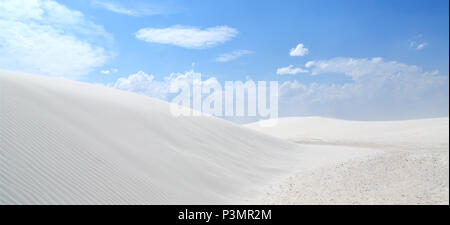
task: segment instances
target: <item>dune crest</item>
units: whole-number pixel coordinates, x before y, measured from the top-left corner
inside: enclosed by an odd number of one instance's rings
[[[261,188],[295,168],[306,169],[339,160],[353,157],[358,154],[341,154],[336,149],[322,150],[331,153],[329,158],[303,148],[295,144],[262,134],[224,120],[208,116],[192,117],[171,117],[168,103],[148,97],[95,85],[60,79],[4,71],[0,71],[0,136],[1,169],[0,204],[188,204],[208,204],[237,203],[259,194]]]
[[[295,145],[242,128],[226,121],[208,117],[171,117],[168,103],[147,97],[98,86],[59,79],[1,71],[0,77],[1,99],[0,129],[1,133],[1,171],[0,204],[7,204],[76,204],[131,203],[135,204],[198,203],[220,203],[229,201],[249,191],[257,184],[264,183],[267,177],[279,173],[291,152],[297,149]]]

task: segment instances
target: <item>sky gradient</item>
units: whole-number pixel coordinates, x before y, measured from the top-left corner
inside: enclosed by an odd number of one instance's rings
[[[0,65],[0,69],[15,70],[71,79],[113,87],[167,100],[167,82],[174,77],[191,73],[201,73],[203,79],[213,79],[220,83],[230,80],[280,81],[280,116],[297,116],[316,115],[351,119],[372,120],[403,119],[448,116],[449,36],[449,1],[443,1],[358,0],[334,1],[225,1],[217,0],[173,1],[61,0],[57,1],[37,0],[0,0]]]

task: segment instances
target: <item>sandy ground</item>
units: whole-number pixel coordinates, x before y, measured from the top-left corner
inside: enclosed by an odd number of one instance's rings
[[[66,80],[5,71],[0,72],[0,204],[235,204],[239,203],[288,204],[397,204],[448,203],[449,194],[448,118],[390,122],[366,122],[344,121],[321,118],[282,118],[277,127],[261,128],[256,125],[243,126],[209,116],[174,117],[170,114],[169,103],[139,95],[94,85]]]
[[[4,71],[0,72],[0,204],[236,204],[246,199],[261,196],[265,187],[279,182],[293,171],[306,171],[374,153],[374,151],[361,148],[344,149],[339,146],[303,147],[288,141],[266,135],[227,121],[208,116],[174,117],[170,114],[169,103],[143,96],[89,84],[53,78]]]
[[[448,118],[443,118],[388,122],[365,122],[347,121],[316,117],[290,118],[280,119],[277,127],[261,127],[257,124],[251,124],[247,126],[260,131],[299,143],[313,143],[317,145],[354,146],[378,149],[378,153],[369,155],[323,167],[310,171],[299,171],[287,177],[284,181],[265,190],[265,196],[249,202],[260,204],[449,204],[449,171]]]

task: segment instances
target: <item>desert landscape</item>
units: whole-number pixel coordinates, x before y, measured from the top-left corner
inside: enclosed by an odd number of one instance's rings
[[[149,97],[98,85],[36,75],[0,70],[0,204],[449,204],[449,117],[398,121],[349,121],[319,117],[301,117],[279,118],[276,126],[269,127],[261,126],[262,122],[240,125],[211,116],[199,116],[175,117],[169,113],[170,103]]]
[[[449,204],[449,159],[448,130],[449,118],[440,118],[398,121],[349,121],[316,117],[306,117],[304,118],[280,118],[276,127],[261,127],[258,123],[246,125],[251,128],[273,136],[303,145],[325,146],[360,147],[379,150],[376,153],[310,171],[300,171],[286,179],[282,185],[272,187],[259,202],[270,204]]]

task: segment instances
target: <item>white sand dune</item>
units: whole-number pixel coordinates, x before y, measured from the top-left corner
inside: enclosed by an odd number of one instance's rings
[[[341,149],[337,147],[300,147],[296,144],[273,137],[212,117],[171,117],[168,103],[147,97],[94,85],[59,79],[4,71],[0,72],[0,204],[200,204],[238,203],[259,195],[266,186],[279,180],[294,171],[305,171],[372,153],[373,151],[361,148]]]
[[[437,118],[399,121],[351,121],[320,117],[290,117],[286,118],[281,118],[277,120],[276,126],[260,126],[259,122],[245,125],[248,127],[279,138],[299,143],[316,144],[357,145],[367,146],[407,148],[420,148],[425,147],[429,149],[448,147],[449,125],[449,118]],[[263,124],[271,121],[262,121]]]
[[[251,129],[212,117],[171,117],[168,103],[147,97],[94,85],[65,80],[5,71],[0,72],[0,204],[224,204],[235,203],[308,204],[448,204],[449,193],[448,118],[387,122],[366,122],[344,121],[317,117],[280,119],[277,127],[262,128],[255,124],[246,125]]]
[[[245,126],[270,135],[302,144],[353,146],[367,147],[380,149],[379,153],[341,163],[337,165],[323,167],[313,171],[299,171],[285,180],[283,184],[272,187],[265,196],[256,203],[281,204],[449,204],[449,118],[441,118],[399,121],[349,121],[317,117],[294,118],[279,118],[277,125],[272,127],[261,127],[259,123],[249,124]]]

